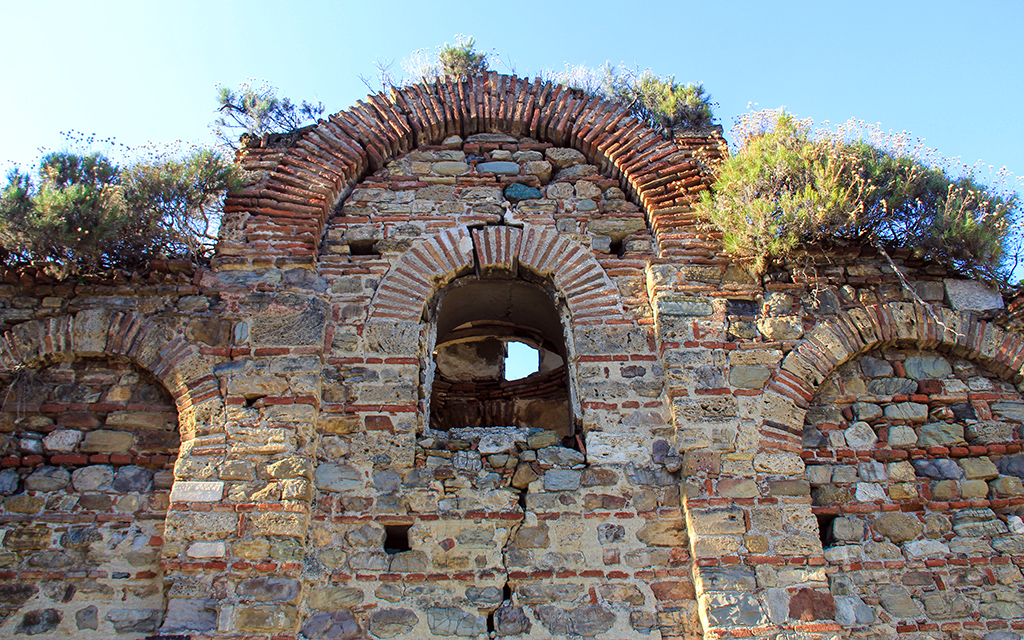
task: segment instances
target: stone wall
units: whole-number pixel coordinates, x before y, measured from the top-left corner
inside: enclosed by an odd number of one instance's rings
[[[490,74],[382,94],[287,138],[268,137],[239,154],[248,185],[227,199],[219,251],[208,269],[158,260],[150,272],[53,283],[39,267],[5,271],[0,288],[0,370],[4,375],[0,632],[6,636],[293,639],[418,638],[738,638],[933,637],[1008,640],[1021,637],[1021,419],[1024,342],[1002,312],[1002,296],[898,252],[889,259],[861,246],[808,251],[758,277],[726,255],[689,206],[710,181],[707,162],[723,152],[715,130],[666,139],[614,104],[541,82]],[[548,365],[521,381],[503,380],[497,358],[512,339],[543,349]],[[453,399],[479,407],[452,412]]]
[[[2,633],[7,637],[42,634],[58,629],[82,638],[106,638],[116,634],[155,631],[162,621],[164,605],[163,583],[159,561],[163,520],[173,479],[172,467],[179,447],[176,407],[163,387],[125,362],[87,359],[17,372],[8,380],[0,430],[2,461],[0,492],[4,496],[0,522],[4,546],[2,565],[5,576]]]

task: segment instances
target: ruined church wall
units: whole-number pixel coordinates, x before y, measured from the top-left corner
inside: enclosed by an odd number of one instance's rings
[[[1016,460],[1021,434],[1013,412],[1024,359],[1024,341],[963,281],[898,253],[893,264],[869,249],[843,247],[801,255],[757,278],[725,254],[689,207],[708,179],[701,165],[722,143],[713,131],[668,140],[613,105],[556,87],[494,75],[406,89],[335,115],[280,147],[267,142],[242,154],[250,185],[227,199],[222,239],[210,270],[164,265],[147,277],[57,285],[33,270],[8,273],[0,303],[0,359],[7,376],[96,363],[163,388],[177,415],[180,448],[159,463],[131,444],[131,462],[88,460],[90,466],[135,466],[153,471],[146,518],[122,519],[114,494],[104,515],[117,525],[155,527],[145,553],[159,552],[158,570],[128,578],[162,585],[115,622],[97,610],[98,625],[116,637],[138,637],[158,610],[158,633],[203,638],[337,638],[514,637],[674,638],[937,636],[992,640],[1018,637],[1020,559]],[[437,315],[445,295],[473,279],[490,283],[522,279],[549,298],[562,325],[575,436],[568,441],[543,430],[428,431]],[[20,483],[5,499],[2,586],[23,602],[4,612],[4,631],[30,627],[44,638],[86,633],[74,613],[98,605],[96,591],[68,588],[91,570],[104,541],[77,551],[60,542],[73,524],[47,519],[47,548],[17,549],[36,519],[53,518],[50,494],[23,482],[53,462],[19,450],[2,459]],[[951,373],[918,378],[906,372],[910,358],[948,362]],[[922,432],[954,433],[960,425],[965,442],[918,447]],[[34,557],[66,558],[71,564],[34,578]],[[4,447],[21,447],[20,417],[3,423]],[[94,408],[97,424],[108,425],[111,409]],[[173,485],[156,481],[173,461]],[[865,403],[883,412],[862,421]],[[41,501],[38,517],[18,511]]]

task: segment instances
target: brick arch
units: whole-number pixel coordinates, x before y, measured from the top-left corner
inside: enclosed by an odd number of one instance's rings
[[[164,332],[153,322],[133,313],[95,309],[81,311],[76,314],[25,322],[14,327],[0,336],[0,373],[7,373],[23,367],[33,367],[52,361],[64,361],[85,357],[125,357],[136,366],[152,374],[171,394],[175,401],[181,426],[186,426],[185,419],[196,405],[219,395],[217,382],[197,347],[189,343],[181,335],[175,335],[168,340]]]
[[[893,302],[842,311],[833,318],[819,322],[787,355],[767,385],[762,409],[764,448],[799,450],[805,412],[821,384],[831,372],[847,361],[880,346],[901,344],[946,350],[958,356],[975,361],[1004,378],[1017,383],[1024,381],[1024,339],[970,313],[906,302]]]
[[[484,275],[494,272],[515,276],[521,268],[543,277],[549,277],[564,297],[574,324],[627,323],[621,304],[619,292],[590,251],[550,229],[537,227],[516,228],[490,225],[481,229],[460,228],[439,233],[408,249],[383,279],[371,304],[370,320],[420,322],[426,306],[436,291],[458,277],[473,272],[476,267]]]
[[[288,255],[293,261],[314,258],[328,219],[337,202],[358,182],[396,157],[423,145],[439,144],[448,136],[492,132],[521,135],[579,150],[606,175],[615,177],[653,220],[657,211],[667,216],[686,214],[679,206],[706,187],[692,145],[707,147],[709,141],[680,143],[647,126],[617,103],[589,96],[565,86],[491,72],[468,79],[449,78],[369,96],[367,100],[295,133],[289,145],[275,146],[266,138],[263,147],[245,149],[238,155],[243,168],[260,177],[256,183],[226,197],[224,214],[235,222],[222,227],[221,249],[231,251],[232,240],[222,230],[244,225],[245,240],[265,253]]]

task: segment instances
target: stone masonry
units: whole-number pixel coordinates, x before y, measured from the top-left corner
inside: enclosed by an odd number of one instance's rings
[[[218,252],[209,267],[155,260],[150,272],[54,282],[39,268],[8,269],[0,286],[0,637],[309,640],[456,638],[730,639],[935,638],[1018,640],[1024,635],[1024,340],[999,294],[899,253],[891,263],[868,247],[811,248],[758,278],[728,256],[692,212],[693,199],[710,185],[710,163],[726,151],[717,128],[665,138],[617,106],[557,85],[494,74],[379,94],[296,133],[266,137],[238,154],[248,186],[226,198]],[[504,356],[511,341],[537,350],[538,372],[506,380]]]

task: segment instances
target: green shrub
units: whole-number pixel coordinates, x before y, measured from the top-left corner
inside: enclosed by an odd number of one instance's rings
[[[984,187],[971,176],[953,177],[949,163],[935,165],[933,154],[920,155],[920,147],[907,147],[902,136],[885,136],[876,129],[848,125],[836,131],[813,131],[809,121],[801,121],[783,112],[761,112],[742,119],[736,131],[739,147],[721,164],[712,191],[703,193],[697,209],[722,233],[725,250],[752,261],[756,270],[763,270],[768,260],[782,258],[801,244],[828,242],[868,242],[882,249],[898,247],[912,249],[919,258],[932,260],[970,276],[992,280],[1006,280],[1005,248],[1012,239],[1012,223],[1019,210],[1016,195]]]
[[[218,116],[212,127],[217,137],[228,147],[236,149],[246,145],[250,140],[274,133],[288,133],[315,122],[325,110],[321,102],[312,103],[304,100],[300,103],[293,103],[289,98],[277,96],[278,89],[264,81],[259,87],[249,82],[242,83],[236,91],[225,87],[218,87]]]
[[[475,38],[460,35],[456,37],[456,42],[453,46],[446,43],[439,49],[438,60],[441,75],[465,78],[488,72],[487,54],[475,51]]]
[[[567,66],[563,72],[547,74],[550,79],[585,93],[617,102],[650,125],[669,134],[682,129],[708,127],[714,122],[713,104],[700,83],[680,84],[672,77],[658,77],[650,70],[619,68],[609,64],[599,71],[582,65],[573,67]]]
[[[445,43],[437,48],[436,53],[424,48],[416,51],[401,63],[405,76],[404,80],[397,82],[390,78],[386,68],[378,66],[383,84],[393,86],[397,84],[405,85],[420,82],[432,82],[444,77],[466,78],[485,73],[490,69],[487,54],[476,50],[474,37],[457,34],[454,45]]]
[[[55,262],[61,274],[93,272],[113,267],[131,269],[142,267],[155,257],[200,260],[209,254],[215,241],[216,213],[222,195],[239,185],[238,169],[210,150],[199,150],[180,158],[168,157],[119,168],[100,154],[81,155],[65,152],[48,154],[41,162],[37,182],[17,170],[11,173],[0,197],[0,257],[6,265],[40,261]]]

